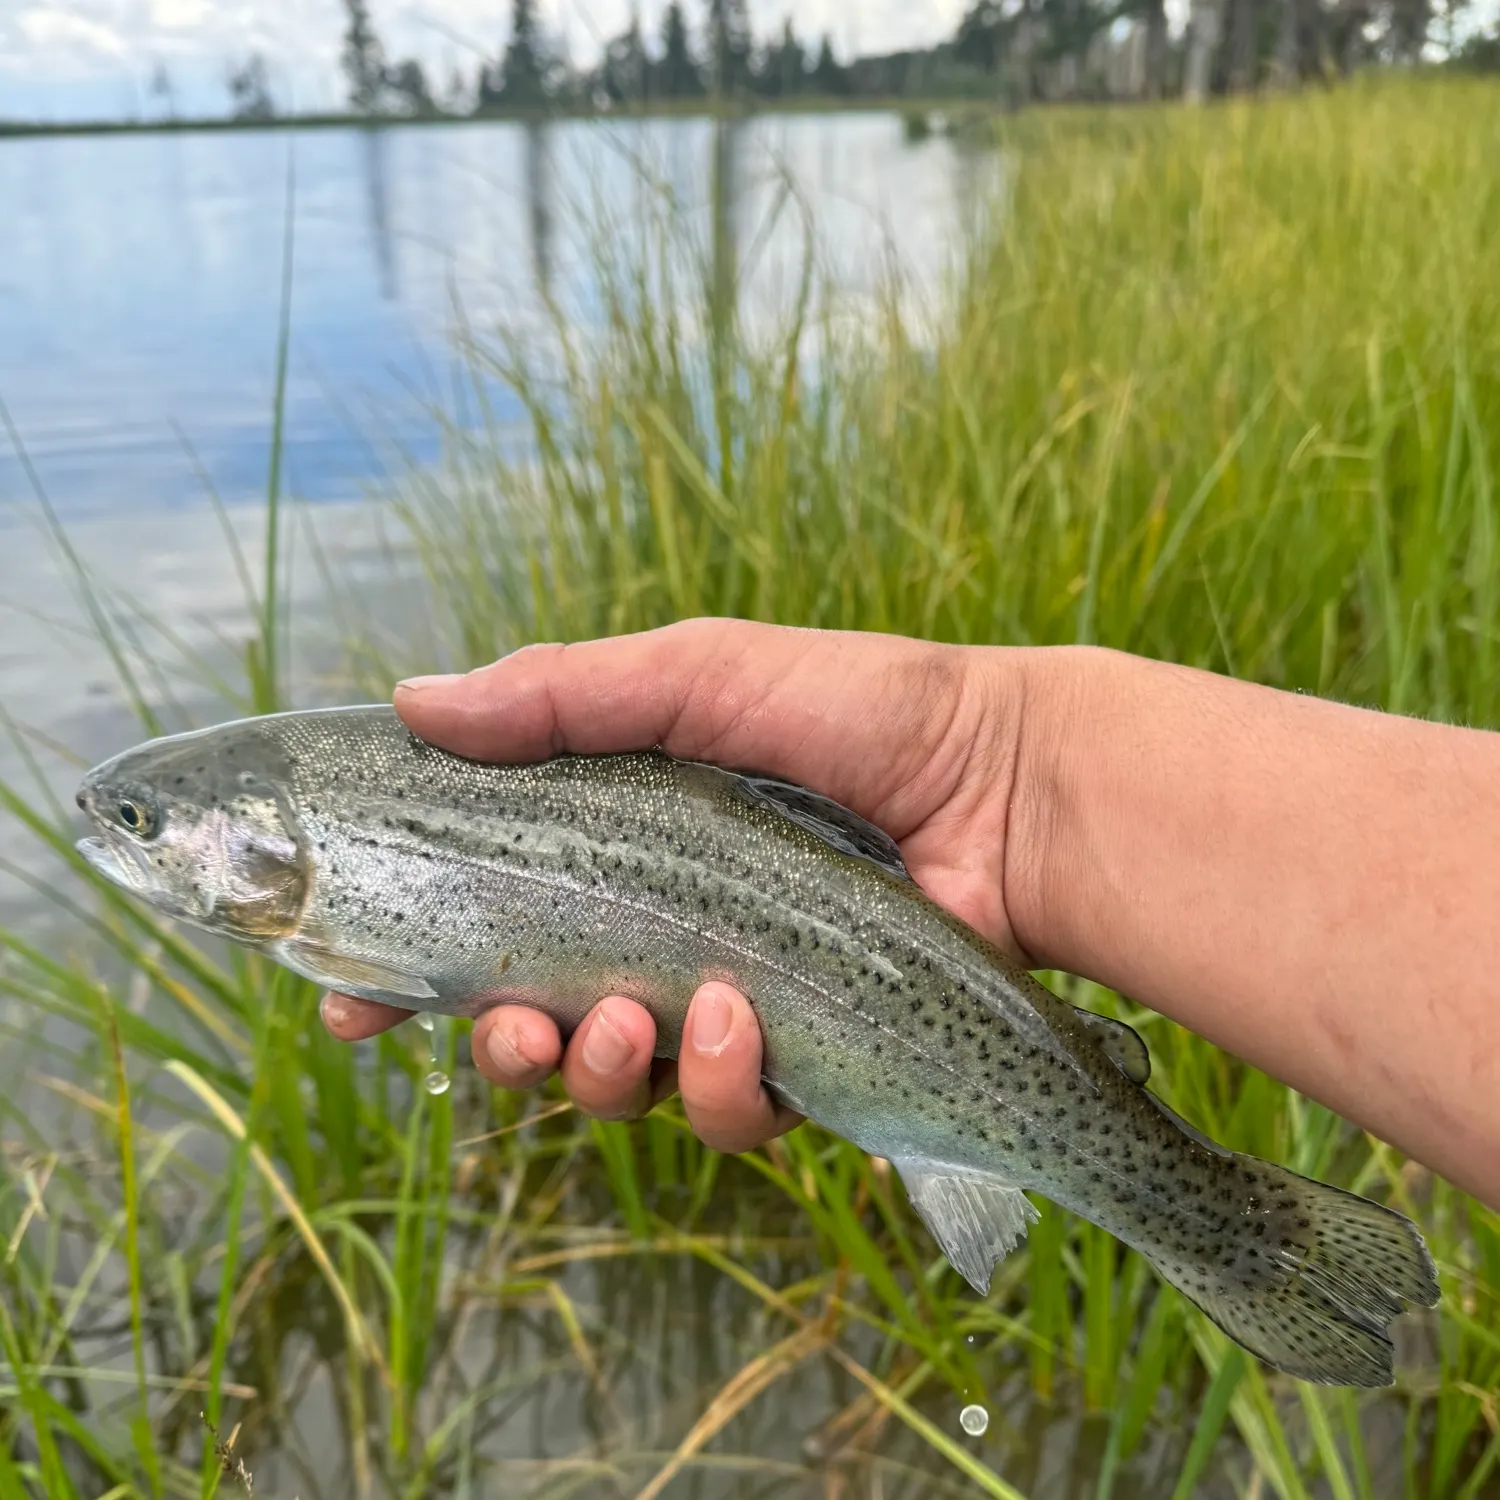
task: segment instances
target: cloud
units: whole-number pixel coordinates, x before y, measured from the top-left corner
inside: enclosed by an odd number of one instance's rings
[[[56,6],[35,6],[21,12],[16,22],[24,43],[38,53],[64,60],[79,50],[102,58],[125,58],[131,50],[129,43],[111,26],[69,9]]]
[[[168,31],[199,28],[210,13],[207,0],[152,0],[151,19],[155,26]]]

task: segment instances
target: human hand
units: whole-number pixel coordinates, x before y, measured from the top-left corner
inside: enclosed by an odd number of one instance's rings
[[[516,763],[561,753],[606,753],[660,746],[673,755],[755,771],[803,784],[846,805],[897,838],[912,876],[930,895],[1017,957],[1024,958],[1006,905],[1006,840],[1029,653],[963,649],[877,634],[796,630],[733,620],[694,620],[647,633],[568,646],[534,645],[465,676],[423,679],[397,686],[394,706],[408,726],[423,739],[473,759]],[[761,1037],[747,1000],[724,984],[708,984],[695,995],[678,1064],[653,1063],[654,1024],[645,1009],[620,995],[603,999],[566,1043],[549,1017],[522,1006],[500,1006],[479,1018],[473,1033],[474,1062],[491,1082],[513,1088],[536,1086],[558,1067],[577,1107],[598,1118],[623,1119],[642,1114],[677,1085],[696,1133],[719,1150],[743,1150],[791,1127],[799,1117],[775,1106],[760,1081]],[[332,995],[322,1010],[330,1032],[346,1041],[369,1037],[405,1019],[408,1012]]]

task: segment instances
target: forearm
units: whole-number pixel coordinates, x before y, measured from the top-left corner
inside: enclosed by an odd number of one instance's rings
[[[1409,1152],[1493,1204],[1500,1197],[1500,736],[1378,714],[1105,651],[1029,652],[1027,715],[1008,827],[1005,898],[1016,934],[1034,962],[1090,976],[1147,1003]]]

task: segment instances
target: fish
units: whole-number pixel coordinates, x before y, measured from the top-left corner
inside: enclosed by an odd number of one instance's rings
[[[1393,1380],[1392,1320],[1440,1298],[1434,1264],[1416,1224],[1395,1210],[1214,1143],[1151,1091],[1147,1045],[1129,1025],[1068,1003],[919,888],[889,834],[818,792],[771,777],[646,751],[494,765],[457,757],[414,736],[387,705],[278,713],[149,741],[91,770],[77,797],[95,832],[77,847],[94,871],[166,915],[248,946],[321,986],[400,1008],[471,1017],[501,1002],[537,1006],[569,1033],[605,994],[631,996],[654,1016],[659,1056],[676,1057],[689,1001],[704,980],[725,980],[747,995],[763,1032],[763,1082],[776,1099],[894,1167],[941,1252],[979,1296],[1037,1216],[1033,1192],[1102,1227],[1143,1256],[1232,1339],[1270,1366],[1308,1382],[1377,1387]]]

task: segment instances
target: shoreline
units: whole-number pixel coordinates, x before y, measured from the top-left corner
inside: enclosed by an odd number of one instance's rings
[[[308,130],[355,128],[376,130],[394,127],[597,122],[661,119],[745,119],[763,115],[819,115],[857,113],[946,114],[975,118],[995,116],[1008,112],[1002,101],[987,99],[921,99],[896,96],[844,97],[807,96],[788,101],[757,100],[752,103],[713,105],[703,100],[659,101],[608,112],[584,107],[552,106],[535,109],[495,109],[462,114],[442,113],[402,115],[322,111],[254,119],[218,116],[132,121],[91,120],[52,122],[0,120],[0,140],[61,136]]]

